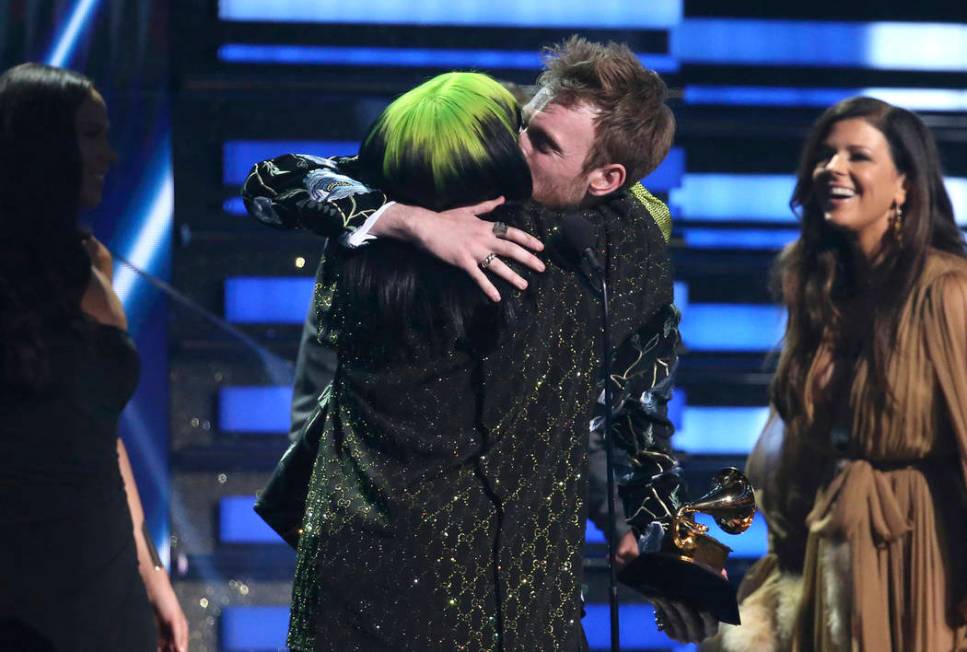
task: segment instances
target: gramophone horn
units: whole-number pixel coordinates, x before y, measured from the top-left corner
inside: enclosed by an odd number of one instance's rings
[[[705,513],[713,516],[717,524],[728,534],[739,534],[750,528],[754,515],[756,506],[751,484],[743,473],[734,468],[725,468],[713,477],[711,490],[700,499],[687,505],[688,511]]]

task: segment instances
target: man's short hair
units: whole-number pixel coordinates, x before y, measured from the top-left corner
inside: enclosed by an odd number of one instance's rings
[[[610,163],[620,163],[627,169],[626,187],[653,171],[666,156],[674,139],[675,119],[666,102],[668,92],[665,84],[658,74],[643,67],[637,56],[626,45],[610,42],[606,45],[589,41],[575,35],[562,43],[545,49],[545,70],[538,79],[539,86],[551,94],[551,101],[566,107],[587,103],[599,111],[595,121],[595,141],[584,165],[585,171]]]

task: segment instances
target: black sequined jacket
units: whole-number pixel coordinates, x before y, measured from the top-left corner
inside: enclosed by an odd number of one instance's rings
[[[361,251],[331,246],[318,274],[315,301],[320,327],[318,341],[337,350],[338,370],[314,417],[324,427],[299,545],[288,645],[298,649],[367,650],[577,650],[580,638],[580,573],[582,557],[588,427],[601,427],[598,366],[601,348],[600,300],[559,246],[558,214],[533,204],[502,207],[494,217],[529,231],[550,245],[546,272],[528,276],[529,290],[504,297],[514,303],[514,318],[478,346],[429,346],[409,356],[377,356],[359,335],[380,319],[369,306],[350,303],[339,281],[342,264]],[[666,414],[678,337],[670,264],[661,232],[641,202],[622,191],[582,215],[596,226],[596,249],[608,275],[617,417],[614,435],[630,462],[621,488],[632,526],[640,530],[653,520],[665,520],[678,503],[678,470],[668,445],[672,430]],[[280,227],[309,229],[327,237],[341,237],[363,223],[387,198],[338,174],[352,172],[352,161],[287,155],[255,166],[242,192],[250,211],[261,221]],[[401,341],[413,342],[412,333],[399,333]]]

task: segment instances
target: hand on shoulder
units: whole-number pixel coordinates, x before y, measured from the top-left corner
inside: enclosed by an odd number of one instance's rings
[[[504,202],[503,197],[468,206],[458,207],[438,213],[420,207],[397,204],[390,207],[373,228],[373,235],[390,237],[412,243],[444,262],[459,268],[472,277],[486,295],[493,301],[500,301],[500,294],[488,276],[495,274],[522,291],[528,286],[526,280],[507,265],[502,259],[513,260],[537,272],[543,272],[546,266],[531,251],[541,251],[544,245],[536,238],[517,228],[485,220],[479,217],[492,211]]]

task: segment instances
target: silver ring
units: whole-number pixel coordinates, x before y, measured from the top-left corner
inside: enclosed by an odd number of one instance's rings
[[[485,270],[489,267],[496,257],[496,253],[490,252],[479,264],[480,269]]]
[[[502,237],[506,235],[509,226],[505,223],[500,221],[498,221],[493,224],[493,233],[498,237]]]

